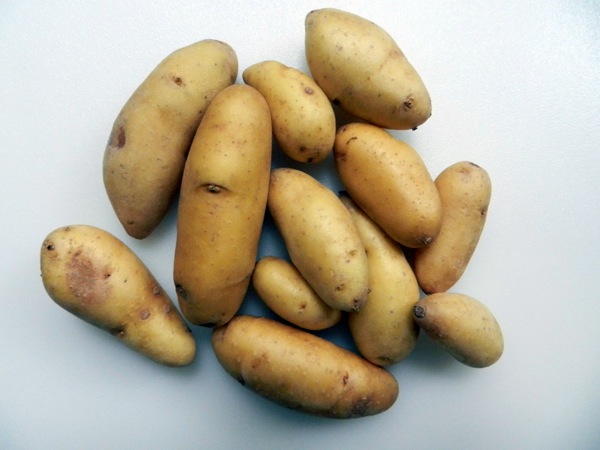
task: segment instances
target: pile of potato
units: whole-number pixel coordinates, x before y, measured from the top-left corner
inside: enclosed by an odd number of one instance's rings
[[[384,412],[398,399],[398,383],[386,367],[404,360],[414,349],[420,329],[462,363],[474,367],[489,367],[501,357],[504,341],[497,321],[485,305],[466,295],[448,292],[462,275],[482,233],[492,190],[487,171],[471,162],[456,162],[433,180],[417,151],[387,131],[416,129],[431,116],[431,99],[423,82],[390,35],[362,17],[332,8],[310,11],[305,20],[305,49],[310,75],[276,61],[262,61],[243,71],[244,84],[236,84],[238,64],[234,49],[222,42],[207,39],[175,51],[160,63],[132,95],[116,119],[104,154],[103,175],[108,197],[127,234],[140,240],[148,236],[164,217],[173,199],[179,197],[173,276],[179,310],[145,266],[124,243],[106,231],[87,225],[71,225],[55,230],[46,237],[41,248],[41,275],[47,293],[58,305],[86,321],[110,332],[130,347],[165,365],[188,366],[196,356],[196,342],[187,324],[213,327],[212,346],[218,361],[233,378],[262,395],[285,406],[313,414],[338,418],[359,417]],[[346,190],[338,195],[303,170],[285,167],[272,169],[273,142],[294,161],[316,165],[333,153],[337,173]],[[289,260],[268,255],[256,261],[265,213],[271,214],[288,251]],[[343,349],[313,332],[331,327],[346,319],[358,353]],[[283,320],[237,314],[251,284],[260,298]],[[356,119],[338,126],[334,105]]]

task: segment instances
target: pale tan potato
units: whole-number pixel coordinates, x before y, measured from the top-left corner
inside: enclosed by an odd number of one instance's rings
[[[368,286],[368,264],[363,244],[349,212],[334,193],[330,189],[308,174],[299,170],[287,168],[280,168],[272,171],[268,198],[268,208],[283,238],[291,260],[294,265],[322,300],[331,307],[343,311],[359,310],[367,300]]]
[[[305,52],[310,71],[315,80],[331,100],[355,116],[382,127],[390,129],[415,129],[426,121],[431,115],[431,99],[428,91],[420,76],[390,35],[379,26],[360,16],[336,9],[325,8],[312,11],[305,17]]]
[[[107,231],[88,225],[73,225],[56,229],[44,239],[41,249],[41,275],[44,286],[49,296],[61,307],[85,321],[109,332],[129,347],[160,363],[171,366],[184,366],[193,362],[196,354],[196,341],[172,301],[143,263],[125,244]]]
[[[342,182],[353,200],[393,239],[406,247],[415,248],[430,245],[436,238],[440,230],[442,217],[442,206],[438,191],[424,162],[415,149],[394,137],[387,131],[371,124],[359,123],[352,123],[338,128],[334,148],[334,152],[336,168]]]
[[[483,303],[469,296],[461,294],[445,292],[431,294],[419,300],[413,309],[413,315],[416,322],[425,333],[435,342],[440,345],[462,364],[477,368],[482,368],[490,366],[498,361],[504,351],[504,342],[501,329],[497,321],[491,312]]]
[[[237,55],[228,44],[215,40],[203,40],[177,50],[162,60],[128,99],[115,121],[104,153],[103,178],[108,197],[119,220],[128,234],[135,238],[142,239],[148,236],[164,218],[179,188],[186,157],[195,132],[208,106],[216,94],[236,81],[238,66]]]
[[[434,242],[425,248],[417,249],[414,256],[414,269],[421,288],[425,293],[443,292],[449,290],[462,276],[476,248],[483,230],[491,197],[492,186],[488,173],[481,167],[471,162],[464,161],[448,166],[434,181],[440,195],[442,206],[442,223],[439,235]]]
[[[397,381],[387,370],[372,364],[355,354],[313,334],[270,319],[247,316],[237,316],[227,324],[213,331],[212,344],[216,357],[226,371],[243,385],[266,398],[289,408],[306,413],[333,418],[353,418],[379,414],[390,408],[397,399],[399,390]]]
[[[307,74],[296,68],[287,66],[277,61],[262,61],[245,69],[242,76],[245,83],[254,87],[261,92],[270,106],[274,136],[282,151],[293,160],[308,163],[319,163],[328,157],[331,153],[336,131],[336,120],[333,108],[329,100],[317,83]]]
[[[258,261],[253,272],[252,283],[257,294],[269,308],[279,316],[290,323],[307,330],[321,330],[331,327],[339,322],[342,317],[342,312],[332,308],[325,303],[291,263],[283,259],[272,256],[265,256]]]
[[[405,257],[401,245],[394,241],[370,218],[354,202],[349,196],[344,195],[340,198],[352,215],[366,250],[369,266],[369,292],[367,302],[360,311],[348,313],[348,322],[350,333],[361,355],[374,364],[385,366],[395,364],[404,359],[413,351],[418,338],[418,328],[413,319],[413,307],[419,299],[420,295],[418,283],[410,265]]]
[[[233,85],[223,90],[213,99],[196,133],[185,167],[180,196],[177,225],[177,235],[174,262],[174,281],[181,310],[185,317],[194,324],[208,326],[220,325],[230,320],[240,307],[248,287],[257,256],[258,245],[265,213],[270,172],[272,136],[270,112],[264,97],[255,89],[246,85]]]

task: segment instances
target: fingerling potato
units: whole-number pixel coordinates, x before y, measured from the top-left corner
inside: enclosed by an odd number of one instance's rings
[[[104,153],[103,170],[103,180],[109,200],[119,220],[128,234],[135,238],[142,239],[148,236],[158,225],[166,214],[179,188],[186,157],[195,132],[209,104],[218,92],[235,82],[238,69],[237,55],[228,44],[215,40],[203,40],[177,50],[161,61],[129,98],[116,118]]]
[[[56,229],[45,238],[41,247],[41,274],[44,288],[54,302],[77,317],[110,333],[131,348],[160,363],[171,366],[186,366],[195,360],[196,348],[195,339],[176,308],[167,294],[139,258],[121,241],[107,231],[88,225],[73,225]]]
[[[213,330],[212,345],[218,361],[229,374],[243,385],[270,400],[292,409],[319,416],[342,419],[368,416],[378,414],[390,408],[398,398],[398,384],[394,377],[383,368],[374,365],[355,354],[313,334],[270,319],[248,316],[237,316],[228,323]]]
[[[179,201],[176,242],[174,260],[174,278],[179,304],[183,314],[193,324],[207,326],[220,325],[230,320],[240,307],[247,290],[256,260],[259,240],[265,215],[270,172],[272,135],[270,113],[264,97],[255,89],[246,85],[233,85],[220,92],[210,104],[194,138],[185,167]]]

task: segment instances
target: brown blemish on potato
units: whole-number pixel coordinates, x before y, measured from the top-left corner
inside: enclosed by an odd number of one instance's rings
[[[172,76],[171,78],[172,80],[177,86],[184,87],[186,84],[182,78],[178,76]]]
[[[342,379],[342,383],[345,387],[348,383],[349,379],[349,373],[346,371],[343,376]]]
[[[170,304],[165,304],[163,308],[163,312],[166,314],[170,314],[172,312],[172,308]]]
[[[51,251],[55,250],[55,246],[53,244],[49,243],[50,244],[45,244],[45,246],[46,250]]]
[[[84,303],[93,304],[99,303],[105,300],[108,296],[108,291],[109,287],[106,282],[105,271],[98,269],[91,260],[83,255],[82,250],[78,249],[71,257],[66,266],[66,275],[69,288],[75,297],[80,298]]]
[[[145,321],[143,320],[147,320],[151,315],[151,313],[148,309],[144,309],[140,311],[139,316],[140,320]]]
[[[366,415],[368,411],[368,408],[372,400],[368,397],[363,397],[355,402],[352,408],[352,415],[358,417],[362,417]]]
[[[177,295],[181,297],[181,298],[185,300],[187,298],[187,294],[186,290],[180,285],[178,284],[175,286]]]
[[[218,194],[222,192],[222,191],[227,189],[222,186],[218,185],[214,183],[205,183],[199,186],[204,189],[208,192],[214,194]]]
[[[419,305],[415,305],[413,308],[413,314],[415,318],[419,319],[423,319],[426,315],[426,311],[424,307]]]
[[[414,105],[414,99],[413,97],[409,95],[410,96],[406,97],[403,103],[403,107],[405,111],[407,111],[411,110]]]
[[[312,95],[314,92],[314,90],[310,87],[306,86],[304,90],[308,95]]]
[[[157,296],[161,294],[161,290],[159,286],[157,285],[155,285],[152,291],[153,295]]]
[[[125,329],[123,326],[119,326],[111,329],[109,331],[110,334],[120,339],[122,339],[125,337],[126,333]]]
[[[121,125],[115,128],[114,128],[109,138],[109,145],[115,148],[120,149],[124,147],[126,143],[126,134],[124,126]]]

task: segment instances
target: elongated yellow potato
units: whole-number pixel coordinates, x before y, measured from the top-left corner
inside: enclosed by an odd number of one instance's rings
[[[367,300],[368,286],[368,264],[363,244],[349,212],[333,192],[310,175],[296,169],[280,168],[272,171],[268,198],[268,208],[283,238],[291,260],[294,265],[323,301],[332,308],[344,311],[359,310]]]
[[[372,364],[355,354],[313,334],[270,319],[247,316],[237,316],[224,326],[214,329],[212,337],[212,345],[217,359],[228,373],[246,387],[269,399],[289,408],[316,415],[334,418],[354,418],[378,414],[390,408],[398,397],[398,384],[394,377],[385,369]]]
[[[315,80],[331,100],[355,116],[382,127],[390,129],[415,129],[426,121],[431,115],[431,99],[422,79],[391,36],[379,26],[358,15],[332,8],[325,8],[312,11],[305,18],[305,49],[308,66]]]
[[[348,322],[351,335],[360,353],[369,361],[380,366],[392,365],[406,358],[413,350],[417,341],[418,329],[413,319],[413,308],[420,296],[418,283],[410,265],[406,259],[399,244],[393,240],[355,204],[349,196],[344,195],[340,198],[352,215],[366,250],[369,266],[369,292],[367,302],[360,311],[348,313]]]
[[[194,324],[208,326],[220,325],[230,320],[240,307],[248,287],[256,260],[259,240],[265,215],[270,171],[272,135],[270,114],[266,101],[258,91],[247,85],[233,85],[220,92],[210,105],[196,133],[186,164],[181,188],[177,226],[177,236],[174,260],[174,279],[180,307],[185,317]]]
[[[131,348],[160,363],[171,366],[185,366],[194,361],[196,353],[196,342],[188,327],[169,297],[143,263],[123,242],[104,230],[89,225],[73,225],[56,229],[44,239],[41,249],[41,273],[44,286],[50,297],[61,307],[85,321],[109,332]]]
[[[501,329],[497,321],[489,309],[481,302],[469,296],[461,294],[445,292],[431,294],[419,300],[413,309],[413,315],[416,322],[425,333],[435,342],[440,345],[462,364],[477,368],[482,368],[490,366],[498,361],[504,351],[504,342]]]
[[[435,181],[441,200],[443,213],[440,233],[434,242],[425,248],[417,249],[414,256],[414,269],[421,288],[425,293],[443,292],[449,290],[462,276],[476,248],[483,230],[491,197],[491,181],[487,172],[481,167],[471,162],[463,161],[454,164],[442,171]]]
[[[244,81],[261,92],[269,105],[272,117],[273,133],[283,152],[295,161],[310,163],[317,163],[322,161],[331,153],[336,131],[336,120],[333,108],[329,100],[319,86],[310,76],[298,69],[288,66],[276,61],[263,61],[247,68],[243,73]]]
[[[340,127],[337,133],[334,148],[336,168],[343,184],[354,201],[392,238],[406,247],[416,248],[428,245],[435,240],[440,230],[442,217],[442,207],[439,194],[428,170],[418,153],[407,144],[395,138],[385,130],[370,124],[352,123]]]
[[[253,273],[252,282],[254,288],[258,295],[268,307],[280,317],[297,326],[309,330],[321,330],[331,327],[340,321],[342,317],[341,311],[332,308],[323,301],[295,267],[286,260],[271,256],[266,256],[258,261]]]
[[[179,188],[186,157],[195,132],[209,104],[218,92],[235,82],[238,69],[237,55],[228,44],[215,40],[203,40],[175,51],[164,59],[148,76],[135,91],[123,107],[115,121],[104,153],[103,178],[107,194],[117,216],[128,234],[135,238],[142,239],[148,236],[162,220]]]

